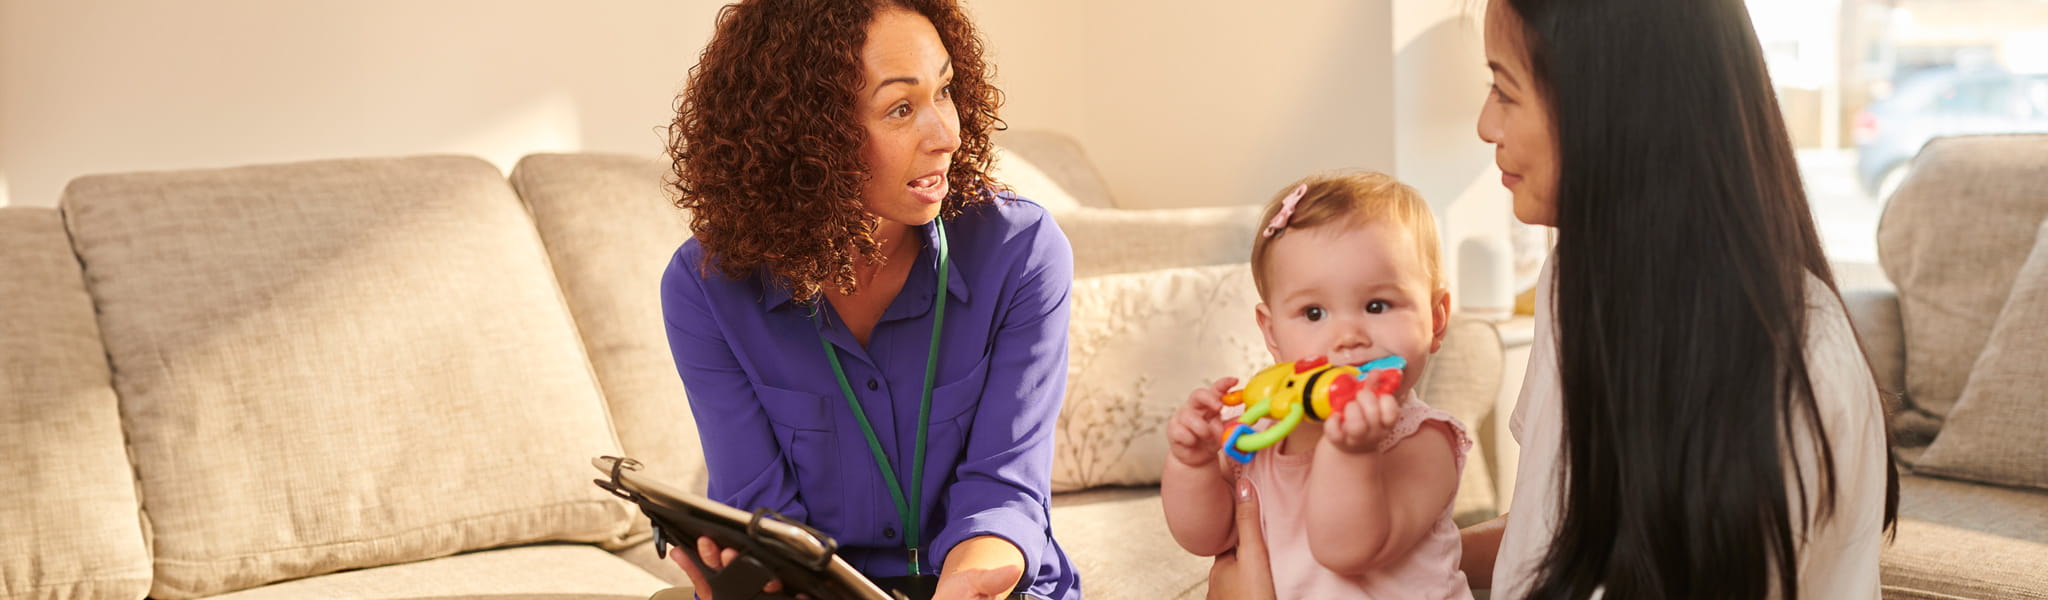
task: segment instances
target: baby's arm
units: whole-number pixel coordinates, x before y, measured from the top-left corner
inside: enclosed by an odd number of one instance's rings
[[[1437,421],[1425,421],[1418,432],[1383,452],[1342,447],[1342,438],[1357,439],[1360,432],[1373,439],[1384,438],[1385,433],[1371,430],[1391,428],[1393,421],[1365,413],[1381,412],[1358,406],[1367,402],[1354,402],[1338,420],[1327,425],[1324,439],[1315,452],[1309,479],[1307,526],[1311,554],[1325,567],[1343,574],[1360,574],[1402,557],[1433,528],[1455,496],[1459,481],[1456,460],[1456,436],[1447,424]],[[1343,432],[1329,431],[1341,427],[1350,428]],[[1391,401],[1381,405],[1392,409]]]
[[[1187,404],[1174,414],[1166,426],[1171,448],[1162,474],[1161,499],[1169,530],[1183,549],[1200,556],[1214,556],[1236,546],[1231,476],[1220,459],[1222,425],[1219,419],[1222,395],[1237,383],[1235,378],[1226,378],[1191,393]]]

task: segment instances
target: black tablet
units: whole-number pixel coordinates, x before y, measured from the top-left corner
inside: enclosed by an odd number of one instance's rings
[[[593,465],[606,477],[592,480],[601,488],[636,504],[653,524],[657,553],[665,556],[670,547],[677,547],[707,575],[712,593],[720,600],[734,600],[795,598],[799,593],[814,600],[894,600],[903,596],[885,592],[836,555],[837,544],[829,537],[766,509],[746,512],[639,474],[641,464],[634,459],[606,456],[592,459]],[[694,550],[699,536],[710,538],[722,547],[738,550],[740,557],[720,571],[712,572]],[[782,591],[773,595],[760,591],[769,580],[781,580]]]

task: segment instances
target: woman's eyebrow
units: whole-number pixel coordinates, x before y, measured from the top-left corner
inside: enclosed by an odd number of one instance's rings
[[[1487,65],[1496,75],[1505,79],[1509,84],[1519,86],[1518,82],[1511,72],[1504,67],[1499,62],[1493,61],[1488,61]]]
[[[879,95],[883,89],[892,84],[903,84],[918,85],[922,80],[916,76],[898,76],[885,79],[877,86],[873,95]],[[953,71],[949,61],[941,70],[938,78],[943,79]]]

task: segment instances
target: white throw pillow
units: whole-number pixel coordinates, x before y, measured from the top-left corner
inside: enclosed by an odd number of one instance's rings
[[[1259,300],[1247,264],[1166,269],[1086,278],[1075,281],[1072,298],[1068,392],[1058,422],[1053,486],[1055,493],[1105,485],[1146,485],[1158,483],[1167,452],[1163,425],[1193,390],[1223,377],[1244,377],[1272,362],[1255,322],[1254,309]]]

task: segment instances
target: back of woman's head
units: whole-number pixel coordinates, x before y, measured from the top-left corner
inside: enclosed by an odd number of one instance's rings
[[[959,114],[959,146],[952,154],[947,179],[952,189],[940,214],[951,217],[967,206],[992,199],[990,133],[1002,125],[995,114],[1003,99],[992,83],[978,33],[956,0],[745,0],[724,7],[678,101],[668,140],[676,205],[690,214],[693,236],[705,247],[707,259],[729,278],[745,278],[764,270],[804,302],[829,285],[851,289],[854,257],[879,255],[861,193],[869,171],[859,155],[868,135],[856,111],[857,95],[864,87],[861,53],[876,13],[905,8],[930,20],[952,64],[952,100]]]
[[[1757,39],[1743,0],[1494,0],[1506,2],[1555,127],[1559,170],[1556,188],[1556,313],[1565,424],[1565,484],[1559,535],[1538,570],[1533,597],[1583,597],[1602,584],[1610,598],[1797,596],[1794,535],[1835,506],[1833,459],[1820,423],[1804,353],[1809,279],[1833,286]],[[1783,461],[1797,436],[1812,436],[1821,452],[1818,472],[1803,472]],[[1807,499],[1802,483],[1817,479],[1820,497]]]

